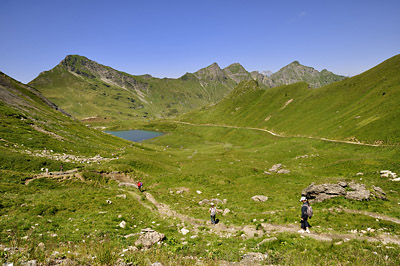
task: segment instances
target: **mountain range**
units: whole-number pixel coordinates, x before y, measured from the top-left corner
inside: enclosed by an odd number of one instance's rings
[[[194,73],[187,73],[178,79],[166,78],[161,79],[147,75],[131,75],[100,64],[85,57],[77,55],[69,55],[51,70],[43,72],[28,84],[38,90],[49,99],[75,117],[82,120],[88,121],[108,122],[118,120],[146,120],[150,119],[174,117],[209,104],[215,104],[226,96],[238,84],[242,81],[256,80],[262,88],[270,88],[285,84],[289,84],[305,80],[313,88],[317,88],[335,81],[343,80],[346,77],[324,70],[320,72],[310,67],[303,66],[296,61],[284,67],[277,72],[269,76],[255,71],[250,73],[241,64],[235,63],[223,69],[216,63],[201,69]]]
[[[258,83],[254,81],[246,81],[241,83],[225,98],[213,106],[206,106],[183,116],[181,121],[204,124],[217,124],[264,129],[286,136],[299,136],[316,137],[355,142],[359,141],[372,144],[393,143],[400,143],[400,110],[397,105],[400,98],[400,54],[385,61],[371,69],[356,76],[315,89],[311,88],[309,84],[302,82],[265,89]],[[287,67],[291,67],[299,63],[295,62]]]

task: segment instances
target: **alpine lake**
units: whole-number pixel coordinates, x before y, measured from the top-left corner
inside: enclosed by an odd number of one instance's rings
[[[162,135],[165,134],[161,132],[142,130],[128,130],[124,131],[106,131],[104,132],[118,137],[124,139],[135,142],[141,142],[145,140],[154,138]]]

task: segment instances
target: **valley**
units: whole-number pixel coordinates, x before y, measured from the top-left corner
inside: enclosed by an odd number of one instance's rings
[[[396,56],[364,73],[316,88],[303,81],[271,87],[247,75],[238,64],[222,70],[216,65],[174,80],[124,74],[80,57],[73,56],[25,86],[2,73],[0,81],[1,96],[0,165],[0,228],[1,262],[18,264],[34,261],[40,265],[150,265],[157,262],[167,265],[397,265],[400,261],[400,183],[382,175],[381,170],[400,171],[400,157],[398,112],[400,56]],[[313,200],[314,215],[311,220],[311,234],[300,233],[300,195],[312,183],[317,185],[346,183],[343,194],[318,202]],[[166,133],[161,136],[138,143],[125,140],[104,133],[102,127],[112,130],[139,129]],[[211,225],[208,210],[212,201],[217,205],[219,224]],[[358,200],[346,196],[356,191],[354,187],[364,187],[369,198]],[[144,191],[140,193],[135,184],[140,181],[144,183]],[[100,99],[99,90],[114,96]],[[88,117],[94,119],[84,124],[78,120]],[[254,196],[263,196],[266,201],[254,200]],[[144,237],[158,238],[151,244]],[[162,105],[176,102],[173,108]],[[129,104],[121,99],[131,97]],[[81,93],[70,93],[77,88]],[[157,90],[168,90],[165,95]]]

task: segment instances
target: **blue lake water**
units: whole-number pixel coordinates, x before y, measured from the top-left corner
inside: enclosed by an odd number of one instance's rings
[[[137,142],[141,142],[141,141],[157,137],[162,135],[164,134],[160,132],[141,130],[130,130],[126,131],[105,131],[105,133],[108,133],[121,138],[131,141]]]

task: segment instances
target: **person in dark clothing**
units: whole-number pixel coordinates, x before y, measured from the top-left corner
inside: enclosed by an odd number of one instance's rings
[[[307,211],[309,204],[307,199],[303,195],[300,200],[303,204],[301,208],[301,229],[298,231],[301,233],[305,233],[303,232],[310,233],[309,229],[311,226],[308,222],[308,216]]]

